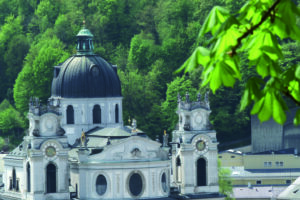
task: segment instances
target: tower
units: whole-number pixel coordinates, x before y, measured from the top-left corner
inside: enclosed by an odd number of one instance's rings
[[[218,194],[219,190],[218,183],[217,150],[217,145],[216,132],[210,128],[209,116],[211,112],[208,97],[208,93],[206,93],[204,101],[201,100],[201,95],[199,94],[196,102],[190,102],[189,95],[187,92],[185,101],[182,101],[180,95],[178,95],[178,108],[177,113],[179,117],[178,130],[173,131],[172,144],[172,155],[173,183],[178,186],[179,190],[182,194],[209,193],[214,193]]]
[[[25,136],[23,142],[14,150],[4,158],[5,164],[5,178],[4,182],[10,184],[5,184],[5,192],[3,196],[8,198],[13,196],[17,199],[36,200],[56,199],[67,200],[70,195],[68,186],[69,184],[68,155],[69,147],[67,137],[63,134],[65,133],[60,124],[61,115],[59,111],[59,105],[53,106],[51,101],[47,106],[41,106],[38,98],[30,100],[28,117],[30,125],[29,128],[29,134]]]

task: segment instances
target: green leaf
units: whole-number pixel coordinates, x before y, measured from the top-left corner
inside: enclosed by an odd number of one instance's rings
[[[230,15],[228,10],[224,8],[219,6],[215,6],[211,11],[207,18],[206,19],[199,33],[198,38],[202,37],[206,33],[211,31],[212,35],[216,34],[215,33],[219,28],[222,24],[229,16]]]
[[[298,109],[295,116],[294,121],[293,121],[296,126],[300,125],[300,109]]]
[[[264,101],[265,96],[264,98],[263,96],[260,100],[255,102],[253,107],[251,111],[251,115],[258,114],[256,113],[260,112],[261,109],[263,105]]]
[[[283,125],[286,120],[286,114],[284,110],[284,101],[283,101],[281,96],[279,95],[276,96],[273,92],[272,96],[273,104],[273,119],[278,123],[282,125]]]
[[[180,68],[176,70],[176,74],[184,69],[185,69],[185,72],[189,72],[191,71],[200,65],[205,66],[209,63],[210,59],[210,52],[209,50],[205,48],[200,46],[201,47],[197,47],[193,53],[185,62]]]
[[[299,79],[300,79],[300,65],[297,65],[295,73],[295,77]]]
[[[272,94],[269,92],[267,92],[264,98],[263,104],[260,111],[259,110],[258,117],[262,122],[265,121],[269,120],[272,115]]]

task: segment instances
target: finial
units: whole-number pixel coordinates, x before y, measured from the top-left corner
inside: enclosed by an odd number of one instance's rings
[[[200,91],[197,95],[197,101],[200,102],[201,102],[201,95]]]
[[[166,135],[166,130],[164,130],[164,135]]]
[[[209,89],[205,94],[205,102],[208,103],[209,101]]]
[[[84,19],[83,21],[83,28],[85,28],[85,25],[86,21]]]

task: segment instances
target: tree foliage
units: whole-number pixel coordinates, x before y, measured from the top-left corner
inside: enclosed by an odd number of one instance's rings
[[[218,160],[218,169],[219,187],[219,192],[222,194],[226,195],[225,199],[228,200],[234,200],[234,198],[231,198],[231,196],[233,193],[233,189],[230,176],[231,174],[231,170],[229,168],[225,168],[221,167],[221,162],[222,161]]]
[[[172,131],[177,124],[176,105],[178,91],[183,97],[187,90],[191,96],[196,95],[197,91],[204,93],[207,88],[200,88],[199,83],[203,82],[199,74],[205,74],[206,80],[210,80],[222,88],[210,97],[212,110],[211,121],[217,131],[219,142],[241,138],[250,135],[249,107],[239,113],[239,100],[246,85],[249,91],[248,99],[256,97],[250,91],[258,91],[264,82],[269,82],[274,73],[271,69],[280,67],[283,72],[293,67],[299,60],[299,43],[289,39],[280,39],[277,46],[282,52],[284,59],[277,59],[269,47],[259,48],[256,43],[247,42],[250,46],[261,49],[261,59],[254,59],[248,68],[248,48],[241,48],[248,40],[268,42],[272,38],[269,33],[278,34],[275,29],[268,32],[268,24],[273,27],[269,16],[264,23],[243,39],[236,49],[236,54],[225,45],[237,45],[238,41],[234,42],[233,36],[239,37],[254,25],[255,20],[259,20],[271,6],[271,0],[258,1],[251,1],[245,9],[240,9],[246,0],[237,1],[231,0],[106,0],[99,1],[89,0],[39,0],[0,0],[0,102],[5,99],[20,112],[24,121],[28,107],[28,100],[30,96],[38,96],[45,101],[49,97],[52,77],[52,67],[64,60],[67,56],[75,53],[76,35],[80,29],[83,20],[94,35],[95,52],[112,64],[118,64],[118,72],[122,81],[123,109],[123,119],[126,123],[129,117],[137,119],[139,128],[143,130],[151,136],[162,134],[164,130]],[[195,48],[200,45],[190,60],[197,67],[199,62],[212,63],[214,58],[217,63],[224,62],[226,67],[220,64],[210,68],[203,68],[191,71],[187,75],[173,73],[192,53]],[[277,5],[280,9],[273,13],[276,24],[284,30],[286,25],[277,20],[291,15],[292,11],[281,16],[279,12],[285,10]],[[268,65],[267,70],[259,69],[260,74],[256,71],[255,62],[268,62],[276,58],[279,64],[275,65]],[[258,89],[250,87],[245,83],[253,77],[258,78],[263,83],[257,82]],[[221,85],[232,85],[239,78],[238,83],[232,89]],[[287,9],[297,9],[282,1]],[[267,92],[259,92],[258,102]],[[296,76],[291,73],[285,73],[285,78]],[[240,63],[239,67],[234,71],[234,62]],[[237,122],[233,125],[228,127],[229,120]],[[200,29],[205,30],[201,36],[197,38]],[[236,59],[239,52],[243,52],[241,59]],[[280,73],[275,79],[274,84],[281,78]],[[297,82],[291,84],[290,88],[297,87]],[[263,37],[259,35],[263,26],[264,26]],[[210,14],[211,8],[218,6]],[[209,13],[209,21],[204,19]],[[213,32],[205,33],[212,28]],[[225,54],[231,50],[233,54]],[[297,97],[297,93],[293,92],[293,96]],[[291,29],[290,34],[297,29]],[[245,98],[245,104],[250,102]],[[248,13],[245,17],[241,13]],[[226,59],[222,61],[222,54]],[[273,92],[277,98],[277,92]],[[212,54],[213,49],[216,53]]]
[[[280,43],[286,40],[291,40],[300,41],[300,30],[296,23],[297,17],[300,17],[300,9],[290,0],[265,0],[263,1],[250,1],[245,4],[237,14],[230,14],[229,10],[223,7],[218,6],[214,7],[206,19],[199,33],[199,37],[203,37],[206,34],[211,34],[211,39],[203,46],[199,46],[181,68],[187,72],[192,70],[200,65],[204,67],[202,72],[203,85],[208,85],[214,93],[222,86],[233,87],[236,81],[242,79],[239,54],[244,52],[247,56],[249,68],[255,68],[255,75],[250,77],[247,81],[243,96],[241,100],[241,111],[253,102],[253,107],[250,114],[258,114],[260,121],[265,121],[273,117],[275,121],[281,124],[285,123],[287,106],[283,98],[283,95],[292,99],[298,106],[300,102],[300,89],[299,85],[300,77],[300,67],[297,65],[281,68],[279,62],[284,57]],[[300,111],[298,111],[294,121],[296,124],[300,124]]]

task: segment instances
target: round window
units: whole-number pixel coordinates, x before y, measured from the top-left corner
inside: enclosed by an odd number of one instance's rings
[[[107,182],[105,176],[101,175],[100,174],[97,178],[96,183],[96,192],[100,195],[102,195],[106,192],[107,188]]]
[[[137,196],[141,195],[143,188],[143,181],[141,175],[137,173],[133,173],[130,178],[129,181],[129,188],[130,192],[133,196]]]
[[[165,192],[167,192],[167,185],[166,176],[165,172],[164,172],[161,177],[161,182],[162,190]]]

